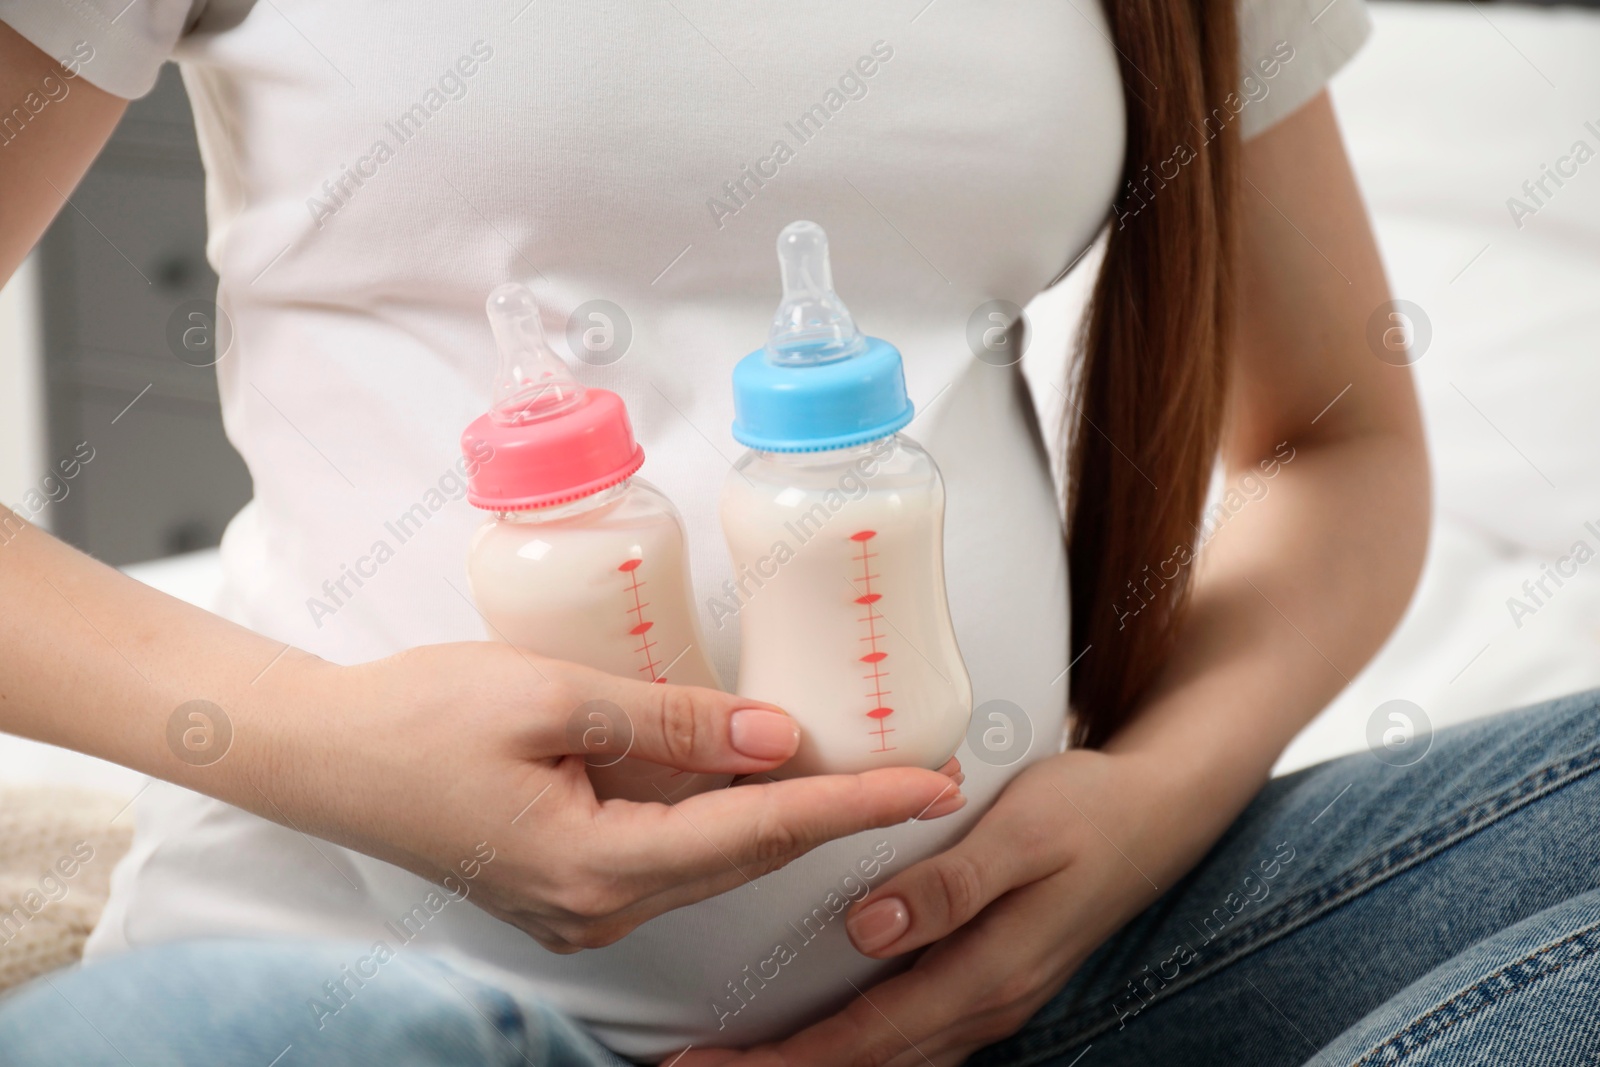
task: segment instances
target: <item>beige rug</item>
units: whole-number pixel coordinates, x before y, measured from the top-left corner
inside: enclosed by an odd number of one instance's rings
[[[106,902],[111,871],[130,845],[133,817],[123,798],[91,790],[49,786],[0,788],[0,991],[76,961]]]

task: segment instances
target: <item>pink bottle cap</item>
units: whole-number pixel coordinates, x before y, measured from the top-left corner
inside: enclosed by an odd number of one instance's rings
[[[488,298],[487,310],[501,359],[490,411],[473,421],[461,437],[462,450],[470,465],[468,501],[478,508],[497,511],[534,509],[570,502],[614,486],[634,474],[644,462],[643,449],[636,443],[622,398],[607,390],[585,388],[546,343],[534,297],[523,285],[510,283],[498,287]]]

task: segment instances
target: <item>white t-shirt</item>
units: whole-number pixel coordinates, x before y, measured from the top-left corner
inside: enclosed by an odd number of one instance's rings
[[[979,704],[1004,699],[1025,710],[1032,736],[1024,758],[997,767],[962,747],[971,804],[960,816],[842,839],[755,883],[660,918],[608,949],[561,957],[471,906],[453,905],[434,915],[414,942],[557,1004],[626,1056],[774,1038],[835,1010],[896,965],[862,959],[843,936],[842,905],[963,833],[1025,762],[1059,751],[1066,707],[1067,573],[1056,493],[1022,374],[973,358],[968,317],[991,299],[1025,305],[1096,237],[1120,180],[1124,145],[1123,88],[1099,6],[1055,0],[818,2],[747,9],[703,3],[459,4],[210,0],[0,0],[0,18],[55,57],[93,47],[80,76],[123,97],[145,93],[164,59],[181,63],[207,168],[208,252],[236,338],[219,370],[225,428],[254,477],[254,496],[224,537],[225,615],[337,662],[360,662],[418,644],[483,637],[482,623],[465,600],[464,551],[478,521],[454,475],[460,430],[487,405],[493,354],[482,302],[505,279],[530,283],[560,349],[569,314],[594,299],[623,308],[630,341],[575,365],[584,381],[622,394],[649,458],[643,474],[676,501],[686,519],[712,659],[730,682],[736,677],[737,619],[715,626],[703,603],[730,575],[715,504],[732,458],[730,369],[762,341],[778,294],[773,242],[784,223],[809,217],[830,233],[838,289],[863,329],[900,346],[918,416],[907,432],[931,451],[948,481],[947,554],[952,613]],[[414,875],[181,790],[157,785],[138,804],[139,832],[89,954],[202,935],[332,936],[397,944],[392,926],[429,892]],[[1368,32],[1360,0],[1244,0],[1240,126],[1251,135],[1310,99]],[[324,589],[385,540],[394,556],[335,606]],[[385,524],[421,503],[430,515],[400,544]]]

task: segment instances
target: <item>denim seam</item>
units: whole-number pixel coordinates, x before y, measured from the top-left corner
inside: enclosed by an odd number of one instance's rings
[[[1377,1063],[1376,1057],[1391,1049],[1397,1049],[1399,1058],[1387,1062],[1396,1065],[1427,1047],[1454,1026],[1471,1018],[1511,995],[1521,992],[1571,965],[1581,962],[1600,951],[1600,922],[1574,932],[1490,973],[1415,1019],[1403,1030],[1368,1051],[1352,1067],[1363,1067]],[[1576,942],[1581,942],[1576,951],[1557,963],[1502,981],[1510,973]],[[1462,1011],[1456,1007],[1468,999],[1476,1000]]]
[[[1186,989],[1278,939],[1342,906],[1384,881],[1453,846],[1526,805],[1600,769],[1600,745],[1535,771],[1501,792],[1489,796],[1433,826],[1419,832],[1362,861],[1332,881],[1290,897],[1273,910],[1246,923],[1220,941],[1221,953],[1212,963],[1166,985],[1146,1002],[1141,1011]],[[1018,1060],[1014,1067],[1034,1065],[1109,1030],[1115,1020],[1090,1025],[1036,1053],[1042,1058]],[[1116,996],[1112,996],[1099,1006],[1115,1012]]]

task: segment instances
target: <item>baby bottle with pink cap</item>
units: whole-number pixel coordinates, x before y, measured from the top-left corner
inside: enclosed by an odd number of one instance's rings
[[[664,494],[635,475],[644,461],[621,398],[607,390],[583,387],[546,343],[534,297],[524,286],[510,282],[491,293],[486,307],[499,351],[500,366],[490,411],[476,419],[463,434],[461,446],[475,468],[469,482],[469,502],[490,513],[471,541],[467,571],[474,599],[492,637],[537,653],[643,681],[718,688],[722,685],[707,658],[692,599],[683,520]],[[727,784],[729,776],[693,774],[627,756],[633,729],[619,708],[597,700],[575,710],[569,729],[580,739],[597,796],[661,802]]]
[[[796,222],[784,229],[777,243],[784,293],[765,346],[744,357],[734,369],[735,439],[748,447],[725,482],[720,515],[736,573],[726,588],[740,621],[740,693],[779,704],[802,726],[800,748],[773,776],[858,772],[888,766],[941,767],[965,740],[973,694],[946,600],[943,554],[944,485],[932,456],[899,431],[913,419],[899,350],[882,339],[863,336],[833,288],[826,235],[814,222]]]

